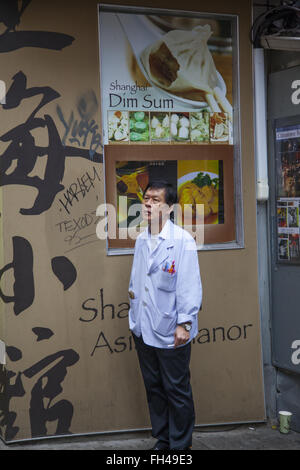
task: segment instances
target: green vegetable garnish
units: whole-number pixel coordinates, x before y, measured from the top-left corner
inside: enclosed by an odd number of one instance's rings
[[[215,189],[218,188],[219,182],[219,178],[217,178],[211,179],[209,175],[207,174],[203,175],[205,174],[202,172],[200,172],[192,181],[192,183],[196,184],[197,186],[201,188],[205,186],[210,186],[212,185]]]

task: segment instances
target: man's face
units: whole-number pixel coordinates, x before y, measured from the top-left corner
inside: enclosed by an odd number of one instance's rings
[[[146,221],[150,224],[157,223],[161,220],[164,220],[169,217],[169,215],[172,210],[172,205],[171,207],[166,204],[165,197],[165,189],[159,189],[149,188],[146,192],[144,196],[143,203],[143,208],[142,212],[143,218]]]

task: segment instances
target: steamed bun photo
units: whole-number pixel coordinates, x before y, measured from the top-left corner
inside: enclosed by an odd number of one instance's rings
[[[211,29],[209,25],[197,26],[191,31],[177,30],[173,30],[167,33],[160,39],[153,44],[147,47],[141,54],[141,59],[148,74],[153,83],[162,88],[168,91],[175,92],[185,92],[194,89],[201,90],[206,93],[212,93],[218,82],[217,71],[212,57],[207,45],[207,42],[212,33]]]

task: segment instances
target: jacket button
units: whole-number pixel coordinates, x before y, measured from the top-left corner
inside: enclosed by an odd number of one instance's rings
[[[147,286],[145,286],[145,291],[148,292],[149,290]]]
[[[142,301],[144,302],[142,302],[143,306],[147,306],[146,302]]]

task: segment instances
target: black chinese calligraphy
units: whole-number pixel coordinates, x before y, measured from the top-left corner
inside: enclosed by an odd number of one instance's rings
[[[6,346],[6,353],[10,360],[14,362],[15,362],[21,359],[23,355],[22,356],[22,352],[19,348],[12,346]]]
[[[4,266],[0,271],[0,282],[5,272],[11,269],[13,270],[15,279],[14,286],[14,296],[9,296],[4,294],[0,287],[0,297],[5,303],[14,302],[14,311],[15,315],[18,315],[32,305],[35,293],[34,288],[33,265],[33,252],[30,243],[22,237],[14,236],[12,240],[13,244],[13,261]]]
[[[31,2],[31,0],[1,0],[0,5],[0,24],[4,23],[4,32],[0,36],[0,52],[10,52],[25,47],[35,47],[53,50],[61,50],[67,46],[71,45],[74,40],[74,37],[69,35],[57,32],[37,31],[16,31],[16,27],[20,24],[22,14]]]
[[[4,109],[12,109],[18,107],[22,100],[38,95],[42,95],[42,99],[25,122],[17,126],[0,137],[1,142],[9,142],[8,146],[0,158],[0,182],[1,186],[16,184],[37,188],[38,192],[32,208],[20,208],[20,213],[24,215],[39,215],[50,208],[57,193],[64,189],[62,182],[64,174],[66,156],[90,158],[89,150],[63,145],[55,124],[51,116],[46,114],[43,118],[36,117],[37,112],[44,106],[61,95],[50,87],[37,87],[27,88],[27,78],[21,70],[13,78],[13,82],[6,96],[6,104],[2,105]],[[37,128],[45,128],[48,132],[48,146],[43,147],[35,145],[35,139],[31,133]],[[35,166],[38,157],[47,158],[47,162],[43,178],[36,176],[29,176]],[[93,156],[93,161],[102,161],[102,155],[95,152]],[[12,162],[16,163],[16,167],[11,171]]]
[[[63,399],[52,405],[53,400],[60,395],[63,389],[61,385],[64,380],[67,373],[67,369],[75,364],[79,360],[79,356],[73,349],[67,349],[50,355],[41,360],[25,370],[17,373],[6,370],[4,366],[0,366],[0,391],[5,391],[5,393],[0,393],[0,436],[7,441],[14,439],[19,430],[19,427],[13,426],[17,416],[15,412],[9,410],[10,402],[13,397],[23,397],[26,393],[22,381],[23,375],[28,379],[32,379],[40,373],[43,372],[32,387],[29,413],[30,419],[32,437],[47,436],[47,431],[46,424],[50,421],[57,421],[56,435],[66,434],[70,434],[70,427],[73,415],[73,404],[67,400]],[[22,356],[22,352],[11,346],[7,350],[8,355],[11,360],[18,361]],[[46,407],[44,403],[44,398],[49,400]],[[16,377],[14,383],[11,382],[14,377]]]
[[[61,385],[67,373],[67,368],[75,364],[79,360],[79,356],[74,350],[70,349],[55,353],[46,357],[22,373],[28,378],[32,378],[40,372],[46,369],[45,373],[39,377],[32,389],[31,396],[29,413],[30,417],[32,437],[44,436],[47,435],[47,430],[46,425],[48,421],[57,421],[57,426],[55,435],[70,434],[70,427],[73,415],[73,404],[67,400],[63,399],[52,405],[53,400],[63,391]],[[52,368],[47,369],[52,363],[56,364]],[[45,399],[49,400],[47,405],[43,404]],[[56,361],[61,358],[59,362]]]
[[[13,397],[22,397],[26,394],[22,383],[21,372],[17,374],[6,369],[4,365],[0,365],[0,436],[7,441],[14,439],[19,431],[19,427],[14,425],[17,415],[14,411],[10,411],[10,402]],[[6,353],[11,361],[19,361],[22,357],[22,353],[18,348],[11,346],[6,346]],[[13,384],[13,379],[15,376],[14,382]]]
[[[51,329],[43,327],[35,327],[33,328],[32,329],[33,333],[37,336],[37,342],[48,339],[54,334]]]
[[[17,434],[19,430],[19,426],[13,426],[17,416],[16,412],[9,410],[10,402],[13,397],[21,397],[25,395],[25,390],[24,390],[21,378],[21,373],[16,374],[13,372],[6,370],[4,366],[0,366],[0,390],[5,388],[5,393],[0,394],[0,436],[4,438],[4,440],[8,441],[13,439]],[[16,376],[15,383],[11,385],[10,382],[14,376]]]
[[[76,280],[77,276],[77,272],[75,267],[71,261],[67,257],[63,256],[56,256],[51,261],[52,269],[57,278],[61,281],[65,290],[69,289]]]
[[[0,13],[0,22],[4,23],[6,27],[5,33],[12,30],[15,30],[16,26],[20,24],[20,19],[24,11],[28,5],[32,0],[22,0],[22,4],[19,10],[19,4],[18,0],[2,0],[1,4]]]

